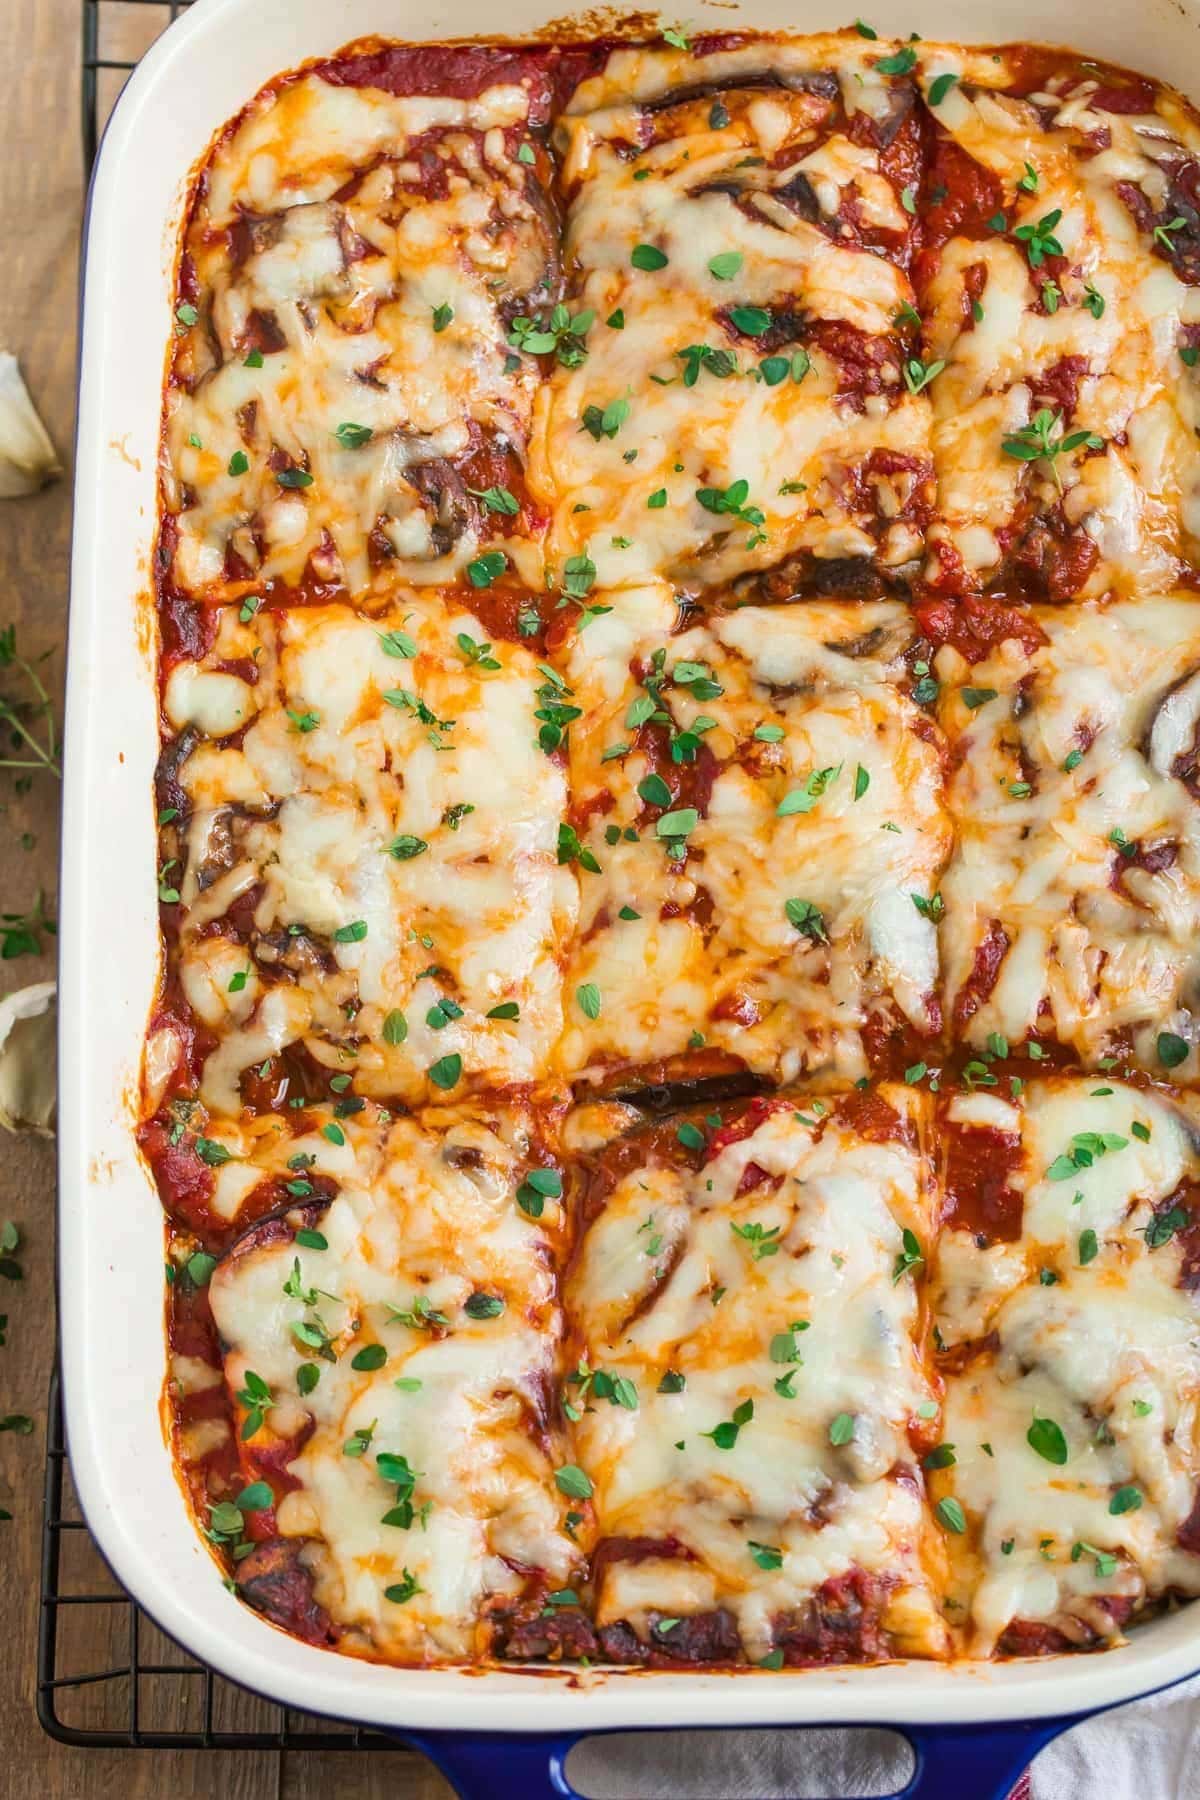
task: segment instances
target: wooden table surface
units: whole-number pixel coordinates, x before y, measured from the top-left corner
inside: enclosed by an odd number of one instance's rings
[[[23,1282],[0,1282],[0,1311],[8,1316],[6,1348],[0,1349],[0,1414],[25,1413],[37,1420],[33,1435],[0,1434],[0,1502],[14,1517],[0,1526],[4,1579],[0,1611],[0,1796],[40,1795],[45,1800],[93,1800],[119,1786],[123,1800],[261,1800],[348,1791],[366,1800],[444,1800],[451,1790],[421,1758],[405,1753],[378,1755],[265,1751],[189,1752],[74,1749],[49,1739],[38,1726],[34,1705],[45,1406],[54,1348],[54,1146],[0,1133],[0,1219],[13,1219],[22,1233]],[[0,502],[0,630],[14,622],[24,654],[49,652],[54,692],[61,690],[67,597],[78,251],[84,182],[80,125],[81,0],[0,0],[0,115],[5,127],[0,169],[0,234],[5,264],[0,284],[0,350],[13,350],[67,470],[67,478],[30,500]],[[39,886],[56,894],[58,782],[39,775],[26,796],[16,795],[12,775],[0,770],[0,912],[23,912],[32,906]],[[70,1614],[69,1673],[123,1660],[124,1644],[110,1641],[126,1608],[88,1607]],[[166,22],[166,8],[106,3],[107,55],[137,54]],[[62,1713],[78,1724],[100,1725],[125,1710],[128,1683],[114,1683],[62,1697]],[[65,1580],[78,1586],[106,1580],[83,1533],[66,1540]],[[0,962],[0,993],[51,975],[48,955]],[[187,1682],[163,1683],[166,1693],[142,1698],[160,1716],[174,1705],[183,1724]],[[236,1695],[231,1723],[262,1723],[260,1703]]]

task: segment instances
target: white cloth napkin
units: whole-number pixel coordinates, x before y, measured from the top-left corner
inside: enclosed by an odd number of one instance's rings
[[[1032,1800],[1136,1800],[1200,1800],[1200,1682],[1199,1678],[1107,1713],[1064,1735],[1042,1753],[1032,1768]]]
[[[838,1730],[801,1732],[765,1730],[756,1732],[622,1734],[586,1741],[573,1752],[566,1767],[569,1779],[590,1800],[838,1800],[893,1794],[912,1774],[908,1749],[888,1732]],[[1199,1679],[1108,1713],[1065,1734],[1036,1758],[1031,1779],[1032,1800],[1200,1800],[1200,1683]]]

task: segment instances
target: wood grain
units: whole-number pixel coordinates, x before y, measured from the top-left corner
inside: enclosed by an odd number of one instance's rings
[[[14,1517],[0,1526],[4,1574],[0,1618],[4,1655],[0,1659],[0,1796],[85,1800],[118,1792],[123,1800],[298,1800],[302,1796],[348,1791],[368,1800],[446,1800],[450,1790],[424,1760],[408,1753],[372,1755],[79,1750],[44,1736],[34,1710],[45,1401],[54,1347],[54,1158],[51,1144],[0,1135],[0,1215],[20,1225],[24,1281],[0,1284],[0,1313],[8,1314],[7,1347],[0,1351],[0,1414],[27,1413],[37,1421],[33,1435],[0,1434],[0,1502]],[[18,354],[27,383],[67,470],[66,478],[30,500],[0,502],[0,629],[14,622],[25,655],[51,653],[47,668],[57,698],[62,682],[70,525],[70,463],[74,419],[77,266],[83,195],[80,119],[80,0],[0,0],[0,116],[5,126],[0,163],[0,238],[6,249],[0,292],[0,347]],[[8,773],[0,771],[0,912],[24,912],[40,888],[55,895],[59,784],[44,774],[20,797]],[[67,1674],[128,1662],[127,1606],[75,1608],[63,1637]],[[144,1678],[138,1698],[143,1719],[162,1729],[197,1726],[196,1681],[185,1677]],[[59,1716],[79,1728],[120,1728],[129,1715],[128,1679],[62,1694]],[[167,21],[166,7],[106,4],[102,55],[139,54]],[[63,1591],[97,1591],[107,1577],[85,1533],[64,1538]],[[261,1702],[226,1688],[218,1724],[227,1729],[270,1723]],[[52,974],[51,955],[0,962],[0,994]],[[147,1625],[139,1649],[143,1659],[177,1665],[181,1655]],[[102,91],[111,103],[120,77],[111,77]]]

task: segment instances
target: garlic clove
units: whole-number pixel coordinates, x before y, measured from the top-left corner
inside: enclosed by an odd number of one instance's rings
[[[0,1000],[0,1126],[11,1132],[27,1130],[48,1137],[53,1135],[56,1107],[56,984],[50,980],[18,990]]]
[[[15,356],[8,352],[0,352],[0,500],[30,495],[63,473],[51,441],[31,401]]]

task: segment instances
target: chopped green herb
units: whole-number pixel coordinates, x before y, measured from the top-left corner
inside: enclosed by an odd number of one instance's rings
[[[1177,232],[1186,228],[1187,220],[1178,215],[1166,223],[1156,226],[1153,232],[1153,240],[1170,255],[1174,255],[1176,247],[1174,241],[1174,236]]]
[[[854,1417],[850,1414],[845,1412],[837,1414],[829,1425],[828,1432],[830,1444],[835,1447],[841,1447],[851,1442],[855,1433]]]
[[[747,306],[736,306],[729,309],[729,318],[735,329],[743,335],[754,337],[763,336],[771,327],[771,314],[763,308]]]
[[[1186,1228],[1190,1221],[1190,1216],[1187,1210],[1180,1206],[1174,1206],[1168,1209],[1155,1213],[1144,1232],[1145,1243],[1150,1250],[1160,1248],[1170,1241],[1176,1232]]]
[[[577,861],[580,867],[592,873],[600,873],[600,866],[593,852],[582,844],[575,829],[565,822],[559,825],[557,848],[557,862],[563,866]]]
[[[505,1309],[505,1302],[501,1297],[483,1292],[475,1292],[470,1295],[464,1303],[464,1309],[468,1316],[476,1320],[485,1320],[500,1316]]]
[[[462,1059],[460,1054],[452,1053],[437,1060],[428,1070],[429,1079],[436,1086],[444,1090],[452,1089],[459,1081],[462,1071]]]
[[[766,1571],[778,1570],[782,1567],[784,1554],[782,1548],[749,1540],[747,1546],[752,1558],[758,1567]]]
[[[629,415],[631,408],[630,400],[618,397],[602,407],[594,403],[585,406],[581,418],[582,427],[597,443],[602,438],[614,438]]]
[[[1062,1428],[1054,1421],[1048,1418],[1035,1416],[1026,1434],[1027,1443],[1043,1459],[1057,1466],[1065,1465],[1068,1460],[1068,1446]]]
[[[879,73],[885,75],[905,75],[911,72],[917,61],[917,51],[910,45],[906,45],[899,51],[877,60],[874,66]]]
[[[1085,447],[1096,450],[1104,448],[1104,440],[1097,434],[1083,430],[1064,435],[1062,431],[1062,412],[1039,409],[1028,425],[1002,441],[1002,453],[1022,462],[1047,461],[1059,491],[1063,488],[1056,461],[1060,455]]]
[[[394,1604],[403,1604],[416,1595],[424,1591],[421,1587],[417,1578],[405,1567],[402,1571],[402,1578],[399,1583],[390,1585],[384,1589],[384,1596],[387,1601]]]
[[[934,1510],[937,1517],[947,1530],[959,1536],[966,1532],[966,1518],[963,1508],[957,1499],[947,1496],[939,1500]]]
[[[575,1464],[566,1464],[555,1470],[555,1481],[559,1491],[570,1498],[586,1500],[593,1495],[593,1485],[586,1473]]]
[[[699,821],[699,814],[696,808],[683,808],[663,815],[657,821],[655,826],[656,836],[671,840],[677,840],[685,838],[695,829]]]
[[[1082,304],[1092,315],[1097,320],[1101,318],[1105,310],[1106,303],[1104,298],[1091,282],[1087,282],[1085,286],[1085,296]]]
[[[467,489],[471,494],[482,501],[487,511],[507,516],[516,516],[520,510],[519,502],[507,487],[493,486],[483,490]]]
[[[1037,222],[1014,227],[1013,236],[1025,244],[1028,261],[1032,268],[1039,268],[1049,255],[1064,255],[1062,243],[1052,234],[1062,218],[1062,209],[1054,209]]]
[[[834,767],[811,771],[802,787],[790,791],[776,806],[776,815],[782,817],[810,813],[841,772],[841,764]]]
[[[904,1276],[924,1263],[924,1258],[919,1241],[914,1233],[907,1227],[902,1230],[902,1250],[896,1256],[892,1276],[893,1284],[898,1283]]]
[[[401,834],[392,840],[387,847],[387,853],[398,861],[411,861],[427,851],[429,846],[426,840],[411,834]]]
[[[526,1215],[537,1220],[542,1217],[546,1198],[560,1198],[562,1194],[562,1178],[558,1171],[550,1168],[536,1168],[528,1171],[517,1190],[516,1196],[517,1204]]]
[[[1156,1051],[1158,1059],[1163,1066],[1169,1069],[1177,1067],[1185,1061],[1189,1054],[1189,1046],[1185,1039],[1173,1032],[1160,1032],[1156,1041]]]
[[[507,556],[501,551],[488,551],[467,564],[466,572],[471,585],[478,589],[488,588],[503,574],[507,566]]]
[[[712,1440],[716,1447],[723,1450],[731,1450],[735,1446],[741,1430],[754,1416],[754,1402],[748,1399],[739,1403],[734,1409],[731,1420],[720,1422],[712,1431],[700,1434]]]
[[[1073,1135],[1069,1151],[1056,1157],[1046,1172],[1046,1180],[1059,1181],[1073,1178],[1079,1170],[1091,1167],[1096,1160],[1109,1153],[1127,1147],[1129,1140],[1114,1133],[1100,1133],[1088,1132]]]
[[[912,892],[910,896],[917,911],[923,916],[936,923],[944,916],[945,906],[943,898],[939,892],[928,898]]]
[[[184,1266],[187,1274],[194,1286],[201,1287],[207,1285],[217,1265],[217,1258],[205,1251],[196,1251],[188,1258]]]
[[[822,913],[813,902],[797,898],[788,898],[785,902],[785,913],[789,922],[803,936],[815,942],[828,943],[828,938]]]

